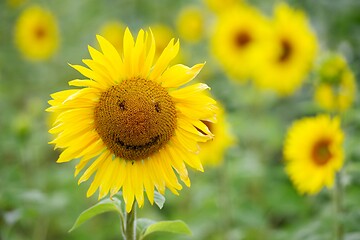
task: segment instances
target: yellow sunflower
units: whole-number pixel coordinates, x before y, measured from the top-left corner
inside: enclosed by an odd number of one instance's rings
[[[108,194],[113,197],[121,188],[127,211],[131,210],[135,198],[140,208],[144,202],[144,189],[151,204],[154,200],[154,187],[163,195],[166,187],[176,194],[182,189],[174,172],[176,171],[185,185],[190,186],[188,173],[184,163],[197,170],[204,171],[198,155],[199,150],[198,143],[211,139],[213,135],[203,121],[215,122],[216,101],[206,95],[208,85],[200,83],[191,85],[178,89],[176,88],[193,80],[205,64],[198,64],[190,68],[181,64],[168,66],[169,62],[178,54],[179,42],[172,39],[154,64],[155,44],[153,35],[140,29],[135,42],[130,31],[126,29],[124,35],[123,57],[121,57],[113,46],[101,36],[97,37],[102,53],[89,46],[89,51],[92,59],[82,60],[89,68],[78,65],[70,65],[88,79],[70,81],[69,85],[81,88],[62,91],[50,95],[54,98],[48,102],[51,106],[46,110],[60,113],[53,127],[49,132],[58,136],[51,142],[57,148],[64,148],[57,162],[66,162],[79,158],[80,162],[76,165],[75,176],[87,166],[78,183],[86,181],[94,174],[94,178],[87,193],[88,198],[99,189],[99,200]]]
[[[123,43],[123,39],[125,28],[125,26],[121,23],[117,21],[110,21],[112,22],[108,22],[103,25],[100,30],[100,35],[102,36],[110,42],[116,49],[121,55],[122,51]]]
[[[195,7],[191,6],[191,7],[184,8],[180,13],[177,19],[176,26],[177,24],[177,30],[182,39],[189,42],[196,42],[200,41],[204,34],[204,16],[203,12],[199,9]]]
[[[254,50],[258,47],[259,42],[265,41],[264,36],[266,36],[268,31],[266,19],[262,16],[260,12],[250,6],[242,5],[229,8],[220,15],[216,25],[214,31],[211,41],[211,47],[214,55],[229,75],[239,81],[243,81],[249,78],[252,74],[257,62],[255,52]]]
[[[51,12],[42,8],[38,6],[32,6],[27,9],[21,14],[16,23],[15,30],[15,41],[16,45],[22,54],[27,58],[31,60],[42,60],[46,59],[50,57],[54,54],[58,47],[59,43],[59,36],[57,24],[55,19]]]
[[[219,108],[216,115],[217,120],[216,124],[211,123],[213,122],[203,121],[208,127],[209,129],[216,137],[209,141],[204,143],[201,143],[200,148],[201,146],[200,158],[201,162],[205,165],[213,166],[221,164],[223,160],[225,152],[234,142],[234,138],[230,132],[230,128],[229,124],[226,119],[225,113],[222,107]]]
[[[286,167],[286,171],[294,184],[300,193],[305,193],[314,194],[318,192],[325,186],[332,187],[335,173],[343,166],[344,157],[342,144],[343,144],[344,135],[340,127],[340,121],[338,117],[330,118],[327,114],[314,117],[308,117],[295,122],[288,131],[285,142],[284,149],[284,155]]]
[[[262,47],[258,49],[258,69],[255,73],[254,79],[259,88],[264,89],[270,89],[276,92],[280,95],[287,95],[291,94],[301,86],[312,66],[316,54],[317,46],[316,37],[312,31],[304,13],[298,10],[294,10],[285,4],[276,5],[275,14],[272,24],[272,33]]]
[[[319,82],[315,90],[314,98],[318,105],[323,108],[330,111],[339,111],[341,112],[347,110],[352,104],[354,100],[356,89],[356,83],[355,78],[353,73],[342,56],[338,55],[333,55],[326,59],[321,65],[319,71]]]
[[[211,10],[214,12],[219,14],[220,13],[234,6],[235,5],[240,1],[238,0],[204,0],[205,5]]]

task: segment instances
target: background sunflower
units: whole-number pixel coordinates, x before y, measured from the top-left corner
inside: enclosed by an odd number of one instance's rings
[[[48,58],[52,56],[58,47],[59,41],[59,35],[58,30],[57,21],[51,12],[39,6],[30,6],[22,12],[17,21],[15,27],[14,31],[15,35],[15,42],[21,53],[27,58],[31,60],[43,60]]]
[[[204,162],[205,172],[200,174],[188,167],[191,188],[183,187],[180,197],[165,191],[166,202],[161,210],[144,200],[144,206],[138,213],[140,219],[146,217],[156,220],[168,220],[181,219],[189,225],[193,233],[190,237],[159,233],[148,237],[153,239],[331,239],[335,234],[328,229],[333,229],[333,188],[324,188],[315,195],[301,194],[286,173],[286,166],[283,157],[283,147],[288,129],[298,120],[323,114],[335,115],[334,111],[320,106],[314,99],[315,90],[321,79],[319,70],[324,54],[328,52],[341,55],[352,72],[356,91],[359,79],[360,51],[359,20],[360,4],[358,0],[335,1],[317,0],[283,1],[291,11],[301,12],[307,26],[316,38],[317,52],[311,61],[315,64],[307,69],[302,82],[284,94],[271,87],[264,91],[262,85],[256,84],[254,75],[250,76],[246,84],[239,84],[242,80],[230,72],[241,69],[246,65],[256,65],[255,72],[260,70],[261,62],[224,65],[212,49],[213,38],[223,12],[234,9],[233,3],[255,10],[257,15],[271,23],[275,20],[275,11],[278,1],[232,1],[203,0],[189,1],[104,0],[72,1],[5,0],[0,2],[0,167],[0,239],[10,240],[37,239],[120,239],[118,217],[111,213],[106,213],[92,219],[72,232],[68,232],[80,212],[98,202],[98,195],[86,198],[86,194],[94,178],[78,186],[72,173],[80,160],[59,165],[55,161],[63,151],[54,149],[47,143],[55,138],[47,133],[49,121],[57,117],[45,113],[51,93],[71,88],[67,83],[70,79],[85,78],[69,67],[68,63],[80,63],[82,58],[90,58],[87,45],[100,49],[95,36],[103,33],[103,26],[114,21],[128,27],[134,32],[151,27],[157,43],[165,42],[159,49],[163,50],[171,38],[180,39],[180,59],[173,59],[170,65],[181,63],[190,66],[207,61],[198,78],[199,82],[205,82],[211,89],[212,96],[222,103],[234,144],[224,152],[222,165],[207,168]],[[358,200],[360,196],[359,134],[360,130],[358,95],[354,94],[351,103],[338,114],[344,136],[343,148],[344,163],[341,169],[343,188],[343,221],[345,239],[358,239],[360,215]],[[52,53],[40,61],[34,61],[24,55],[15,38],[17,23],[25,11],[35,5],[49,12],[54,20],[58,35],[58,45]],[[177,29],[178,15],[190,5],[200,10],[205,18],[203,39],[198,42],[183,41]],[[161,38],[154,28],[159,25],[167,29]],[[266,50],[254,53],[256,59],[263,59]],[[288,75],[279,70],[283,79]],[[226,27],[234,26],[235,22],[230,22]],[[76,178],[80,179],[86,167]],[[270,33],[275,25],[270,24]],[[215,156],[209,149],[207,153]]]
[[[329,187],[333,187],[335,174],[341,169],[344,161],[343,146],[344,135],[340,126],[340,120],[337,118],[331,119],[331,116],[321,115],[313,118],[305,118],[295,122],[288,131],[285,141],[284,152],[284,156],[286,163],[286,170],[293,182],[301,193],[307,193],[314,194],[319,192],[324,186]]]

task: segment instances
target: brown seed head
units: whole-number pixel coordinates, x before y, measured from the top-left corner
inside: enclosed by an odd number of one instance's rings
[[[312,155],[313,159],[316,164],[321,166],[326,164],[333,156],[329,148],[330,148],[331,142],[329,139],[321,139],[315,144],[312,151]]]
[[[169,141],[173,134],[176,126],[176,109],[171,97],[165,89],[158,84],[152,81],[139,78],[134,79],[124,80],[118,85],[113,86],[101,95],[99,102],[95,109],[95,122],[96,130],[108,148],[117,156],[131,161],[145,159],[165,145]]]

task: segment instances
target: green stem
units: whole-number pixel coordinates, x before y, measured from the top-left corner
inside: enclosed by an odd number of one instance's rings
[[[335,215],[334,213],[335,219],[335,239],[338,240],[343,240],[344,238],[344,234],[343,215],[343,189],[341,179],[341,171],[339,171],[336,176],[335,180],[334,197],[334,205]]]
[[[132,209],[128,214],[126,211],[125,222],[126,220],[125,226],[124,239],[127,240],[136,240],[136,204],[134,203],[132,207]]]

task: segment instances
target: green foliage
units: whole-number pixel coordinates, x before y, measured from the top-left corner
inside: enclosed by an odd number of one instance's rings
[[[70,232],[74,230],[80,226],[82,224],[88,220],[100,214],[107,212],[118,212],[116,213],[122,216],[121,203],[120,199],[115,198],[113,199],[105,199],[103,200],[91,207],[82,212],[77,219],[72,227],[69,231]]]
[[[64,164],[54,163],[61,152],[46,143],[51,141],[48,132],[50,115],[43,110],[48,107],[49,94],[68,87],[67,81],[82,77],[66,63],[80,64],[82,58],[88,58],[87,44],[96,47],[95,36],[105,22],[118,20],[129,26],[134,32],[151,24],[161,23],[173,28],[175,37],[179,37],[174,29],[176,16],[183,7],[194,4],[205,10],[208,27],[215,21],[215,15],[203,6],[203,0],[192,1],[106,0],[75,1],[71,0],[53,1],[28,0],[18,7],[7,6],[8,0],[2,0],[0,4],[0,225],[0,240],[91,239],[119,239],[121,235],[119,220],[120,205],[108,199],[98,203],[97,196],[85,198],[91,180],[78,186],[77,179],[73,177],[74,167],[78,160]],[[192,235],[170,235],[172,239],[200,239],[212,240],[225,239],[274,240],[333,239],[333,219],[332,190],[326,189],[316,196],[302,196],[295,191],[283,169],[282,154],[283,136],[294,119],[318,113],[320,109],[312,102],[312,87],[311,76],[303,88],[293,96],[279,99],[270,93],[259,93],[252,85],[233,82],[219,68],[212,56],[207,38],[195,45],[180,40],[184,55],[184,64],[191,65],[200,62],[208,62],[198,77],[209,85],[215,98],[224,105],[233,134],[238,141],[225,155],[223,165],[216,167],[205,166],[205,172],[201,173],[190,170],[191,188],[185,187],[177,197],[167,190],[165,206],[163,197],[155,192],[155,203],[159,208],[146,202],[144,207],[138,211],[139,218],[137,224],[139,234],[147,232],[146,239],[169,239],[170,237],[153,231],[160,228],[154,220],[181,219],[191,227]],[[325,0],[288,0],[289,4],[305,11],[309,17],[320,41],[321,48],[342,53],[359,80],[360,52],[360,0],[333,1]],[[58,52],[50,60],[42,62],[30,62],[23,58],[14,45],[13,33],[17,18],[23,10],[33,4],[40,4],[54,13],[60,27],[61,45]],[[360,227],[359,189],[360,181],[360,116],[358,95],[354,107],[345,114],[342,123],[346,136],[345,146],[346,162],[343,171],[344,179],[344,218],[346,239],[360,239]],[[274,1],[253,0],[248,2],[270,15]],[[182,226],[183,233],[189,228]],[[81,215],[77,215],[87,208]]]
[[[159,221],[157,222],[149,219],[141,218],[136,220],[137,238],[141,240],[145,238],[149,235],[156,232],[166,232],[176,234],[184,234],[191,235],[191,231],[187,225],[183,221],[179,220],[169,221]],[[124,230],[125,224],[124,219],[127,217],[125,217],[121,208],[121,200],[115,197],[112,199],[108,198],[103,200],[91,207],[82,212],[78,217],[69,232],[71,232],[76,229],[85,222],[97,216],[106,212],[116,212],[119,217]],[[157,193],[156,194],[157,203],[161,209],[165,201],[165,199],[161,194]]]
[[[167,232],[177,234],[182,234],[191,235],[191,231],[189,228],[183,221],[179,220],[176,220],[172,221],[161,221],[153,223],[147,226],[147,227],[144,232],[140,235],[140,240],[144,239],[145,238],[149,235],[156,232]]]

